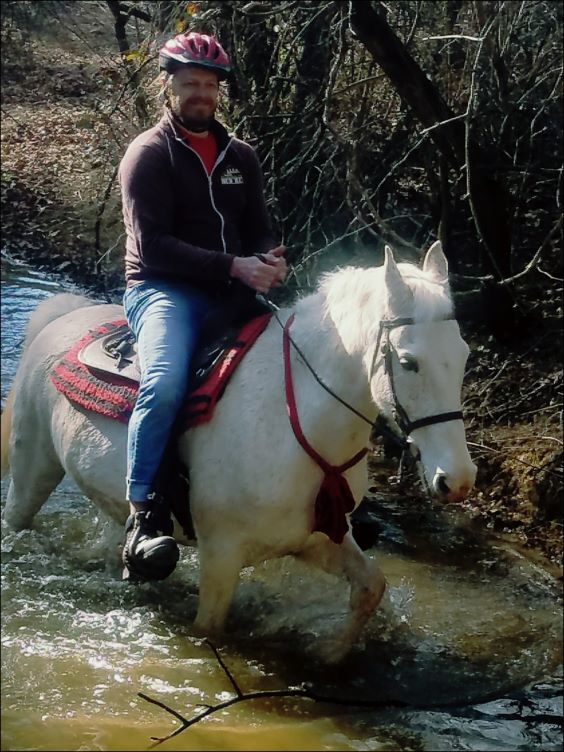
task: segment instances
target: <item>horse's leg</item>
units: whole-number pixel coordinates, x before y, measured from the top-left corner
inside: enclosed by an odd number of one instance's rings
[[[215,542],[208,540],[201,542],[199,537],[198,542],[199,570],[199,599],[197,615],[194,624],[195,632],[204,635],[218,634],[222,631],[238,580],[242,564],[242,551],[233,541],[226,542],[222,540]]]
[[[18,530],[29,528],[34,517],[64,476],[65,472],[55,452],[50,438],[43,435],[37,427],[29,424],[24,436],[13,437],[10,449],[10,461],[11,479],[4,511],[4,519],[11,528]]]
[[[338,661],[347,653],[359,636],[363,628],[381,600],[386,587],[385,577],[374,560],[364,554],[349,531],[340,545],[333,542],[325,537],[317,536],[300,555],[301,559],[319,567],[332,574],[345,575],[350,584],[350,611],[344,629],[327,648],[325,658],[330,661]]]

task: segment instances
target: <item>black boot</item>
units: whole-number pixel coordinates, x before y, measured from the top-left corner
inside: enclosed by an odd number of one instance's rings
[[[122,556],[124,566],[123,579],[132,578],[146,580],[162,580],[169,576],[174,570],[179,558],[179,551],[177,543],[170,535],[161,533],[170,533],[172,529],[162,530],[163,525],[158,525],[157,516],[153,510],[138,511],[128,517],[125,527],[126,536]],[[171,529],[172,524],[169,520]]]

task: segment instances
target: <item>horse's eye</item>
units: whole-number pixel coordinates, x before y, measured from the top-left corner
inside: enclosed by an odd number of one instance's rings
[[[399,359],[400,364],[404,370],[415,372],[418,372],[419,368],[417,360],[415,358],[408,356],[401,356]]]

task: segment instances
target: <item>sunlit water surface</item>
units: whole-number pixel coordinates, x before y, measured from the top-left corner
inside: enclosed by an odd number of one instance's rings
[[[216,645],[243,692],[303,687],[328,697],[374,702],[373,707],[317,703],[299,698],[252,700],[219,712],[161,745],[166,750],[557,750],[562,744],[561,603],[551,575],[507,545],[474,532],[462,514],[398,498],[388,493],[370,496],[370,512],[379,529],[378,545],[368,555],[377,557],[390,585],[382,606],[369,624],[363,641],[339,667],[330,667],[320,662],[317,647],[343,624],[347,592],[341,581],[287,559],[244,571],[224,640]],[[137,696],[140,691],[188,717],[233,695],[229,680],[210,647],[190,633],[197,602],[197,552],[187,548],[175,573],[163,583],[132,586],[121,581],[115,551],[115,532],[68,480],[64,481],[38,515],[32,530],[15,533],[2,527],[2,750],[139,750],[148,748],[151,736],[165,736],[178,722],[163,709]],[[2,396],[6,395],[14,374],[28,315],[40,300],[68,287],[12,262],[3,262],[2,302]],[[7,493],[7,481],[2,481],[2,504]]]

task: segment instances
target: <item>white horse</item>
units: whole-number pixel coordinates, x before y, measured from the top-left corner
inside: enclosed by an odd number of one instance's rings
[[[316,292],[299,300],[293,309],[278,312],[282,323],[295,313],[290,335],[301,354],[290,346],[290,360],[299,422],[306,440],[324,460],[334,466],[345,463],[369,444],[371,426],[379,413],[398,431],[398,421],[410,434],[410,445],[419,452],[423,477],[435,495],[452,500],[462,500],[474,483],[476,469],[468,454],[461,412],[461,389],[468,348],[453,317],[445,257],[438,241],[427,251],[422,268],[397,262],[387,247],[383,267],[366,269],[348,267],[325,276]],[[210,422],[185,432],[179,439],[179,452],[190,473],[190,500],[199,553],[199,603],[194,629],[206,635],[222,629],[242,568],[291,553],[332,572],[345,575],[350,584],[350,610],[334,658],[339,658],[350,648],[385,593],[385,579],[374,559],[361,552],[349,529],[340,543],[313,529],[314,503],[325,474],[297,441],[286,410],[282,328],[274,317],[234,374]],[[66,472],[85,495],[121,525],[125,522],[126,425],[75,407],[55,389],[49,377],[54,364],[89,328],[124,316],[121,306],[95,303],[80,296],[61,294],[41,303],[31,317],[21,360],[2,418],[2,471],[12,471],[4,514],[7,524],[17,530],[27,527]],[[344,472],[357,506],[368,487],[366,456]],[[354,408],[353,412],[316,381],[303,358],[331,391]],[[179,528],[174,533],[180,542],[187,543]]]

